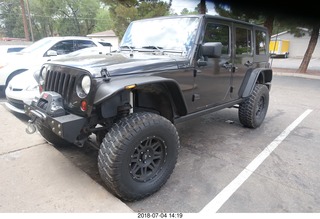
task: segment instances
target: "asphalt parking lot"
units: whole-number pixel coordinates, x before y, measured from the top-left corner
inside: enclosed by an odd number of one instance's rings
[[[177,126],[180,137],[181,146],[177,165],[171,177],[161,190],[144,200],[125,204],[134,212],[159,212],[208,213],[220,212],[226,213],[320,213],[320,207],[320,165],[319,161],[320,147],[320,97],[320,80],[297,77],[279,76],[274,76],[272,88],[270,94],[270,103],[267,117],[261,127],[255,130],[244,128],[239,123],[236,109],[227,109],[183,123]],[[55,148],[60,153],[75,167],[85,173],[95,182],[97,187],[103,185],[99,178],[96,163],[96,150],[89,148],[75,148]],[[22,208],[13,203],[4,203],[11,206],[17,212],[22,212]],[[26,118],[9,113],[23,123],[27,122]],[[64,169],[59,169],[55,174],[65,175]],[[31,138],[26,134],[21,134],[18,138]],[[0,101],[0,107],[3,107],[3,97]],[[2,188],[1,193],[9,190]],[[69,202],[61,198],[60,202]],[[24,185],[22,180],[20,187]],[[32,209],[37,212],[37,208]]]

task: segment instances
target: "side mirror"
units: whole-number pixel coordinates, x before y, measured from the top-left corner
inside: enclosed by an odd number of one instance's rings
[[[202,45],[202,54],[203,56],[207,56],[213,58],[217,58],[221,56],[222,44],[221,42],[207,42]]]
[[[46,54],[46,56],[57,56],[58,55],[57,51],[52,50],[48,50]]]

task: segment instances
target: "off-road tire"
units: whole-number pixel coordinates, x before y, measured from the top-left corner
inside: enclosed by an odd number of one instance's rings
[[[260,126],[264,120],[268,109],[269,101],[269,92],[268,88],[264,85],[260,84],[256,84],[253,91],[251,95],[247,98],[239,105],[239,109],[238,114],[240,122],[246,127],[252,128],[256,128]]]
[[[167,119],[157,114],[146,112],[140,112],[131,114],[123,118],[113,125],[110,130],[106,135],[101,144],[98,157],[98,167],[100,175],[109,190],[115,195],[121,199],[127,201],[133,201],[141,199],[154,193],[160,189],[166,182],[172,173],[176,163],[178,155],[178,149],[180,146],[178,134],[174,125]]]
[[[36,124],[37,129],[44,139],[49,143],[53,144],[55,146],[71,146],[72,144],[65,140],[60,137],[50,130],[50,129],[43,125],[42,124],[40,121],[36,120],[35,124]]]

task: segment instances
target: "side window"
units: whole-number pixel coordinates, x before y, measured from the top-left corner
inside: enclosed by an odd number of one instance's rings
[[[64,40],[66,41],[62,41],[57,43],[52,47],[49,49],[52,50],[56,51],[58,55],[67,54],[74,51],[74,47],[73,40]]]
[[[255,51],[256,55],[266,55],[267,53],[266,36],[266,32],[258,30],[256,30],[255,33],[255,40],[256,44],[255,47]]]
[[[229,26],[218,24],[212,23],[208,23],[206,26],[205,34],[204,38],[204,42],[221,42],[222,44],[222,55],[226,55],[229,54],[229,41],[230,43],[229,34]]]
[[[236,28],[236,55],[251,54],[252,54],[252,34],[251,30],[242,28]]]
[[[89,40],[75,40],[75,50],[78,50],[91,47],[96,47],[97,45],[93,42]]]
[[[17,47],[15,48],[8,48],[7,53],[18,52],[22,50],[23,48],[24,47],[19,48],[21,47]]]

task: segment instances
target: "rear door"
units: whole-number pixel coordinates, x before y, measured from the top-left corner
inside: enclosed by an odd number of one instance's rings
[[[232,91],[230,95],[231,99],[234,100],[239,98],[239,91],[243,81],[245,74],[249,68],[252,68],[254,64],[253,60],[254,54],[253,45],[253,31],[252,26],[239,23],[234,23],[234,34],[233,36],[234,50],[233,54],[234,58],[234,66],[232,75],[231,79],[232,87],[231,89]]]

